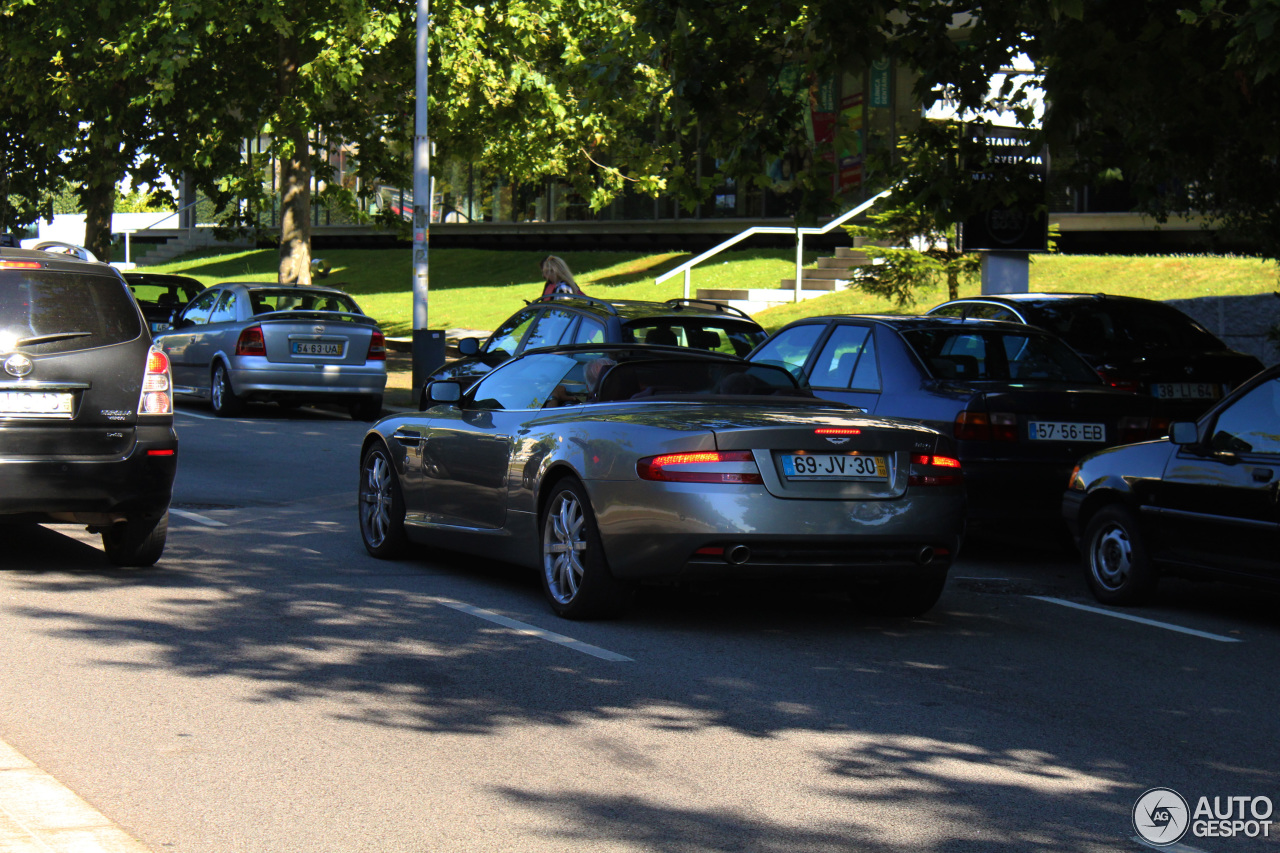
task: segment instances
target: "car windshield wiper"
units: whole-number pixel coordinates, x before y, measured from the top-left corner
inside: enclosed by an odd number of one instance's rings
[[[29,345],[50,342],[80,337],[92,336],[92,332],[80,331],[71,331],[65,332],[34,336],[19,339],[15,342],[14,346]]]

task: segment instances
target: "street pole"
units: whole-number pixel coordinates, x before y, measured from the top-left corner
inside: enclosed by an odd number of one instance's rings
[[[428,112],[428,64],[429,0],[417,0],[416,73],[412,243],[413,261],[413,335],[412,344],[413,366],[412,374],[415,398],[430,372],[440,365],[433,363],[433,342],[428,327],[428,246],[432,188],[429,167]],[[439,353],[443,356],[442,342]]]

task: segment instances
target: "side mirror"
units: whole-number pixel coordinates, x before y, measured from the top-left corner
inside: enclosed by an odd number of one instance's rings
[[[478,338],[472,337],[459,339],[457,346],[458,352],[463,356],[472,356],[477,354],[480,349],[480,342]]]
[[[1175,444],[1182,446],[1196,445],[1199,441],[1199,437],[1197,425],[1193,422],[1184,422],[1173,422],[1170,427],[1170,440]]]
[[[432,403],[456,403],[461,400],[462,388],[458,382],[450,381],[435,381],[428,384],[427,389],[427,398]]]

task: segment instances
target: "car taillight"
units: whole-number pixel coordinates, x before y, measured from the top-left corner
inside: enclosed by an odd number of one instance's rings
[[[960,461],[952,457],[922,454],[913,454],[911,458],[912,467],[908,481],[909,486],[944,486],[961,485],[963,481]]]
[[[1170,422],[1168,418],[1154,418],[1127,416],[1121,418],[1118,425],[1118,443],[1125,444],[1157,439],[1167,434]]]
[[[244,329],[240,334],[235,347],[235,355],[242,356],[265,356],[265,343],[261,326],[252,326]]]
[[[157,345],[153,345],[149,352],[145,367],[138,413],[142,415],[171,415],[173,411],[172,406],[170,363],[168,356]]]
[[[954,424],[954,437],[959,440],[976,441],[1018,441],[1018,430],[1016,416],[1010,413],[994,413],[963,411],[957,414]]]
[[[366,361],[386,361],[386,355],[385,338],[382,332],[375,330],[372,334],[368,351],[366,357]]]
[[[1096,371],[1100,377],[1108,386],[1119,390],[1136,393],[1140,388],[1140,383],[1134,380],[1121,378],[1110,372],[1104,368],[1101,368]]]
[[[645,458],[637,461],[637,473],[641,479],[655,481],[742,484],[759,484],[764,483],[751,451],[700,451],[660,455]]]

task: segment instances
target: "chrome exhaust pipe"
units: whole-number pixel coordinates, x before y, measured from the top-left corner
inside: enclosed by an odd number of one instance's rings
[[[726,558],[727,562],[733,565],[742,565],[749,561],[751,556],[751,551],[747,546],[739,544],[730,548],[726,553]]]
[[[919,565],[924,566],[932,562],[935,556],[935,549],[931,546],[923,546],[916,556],[916,560]]]

